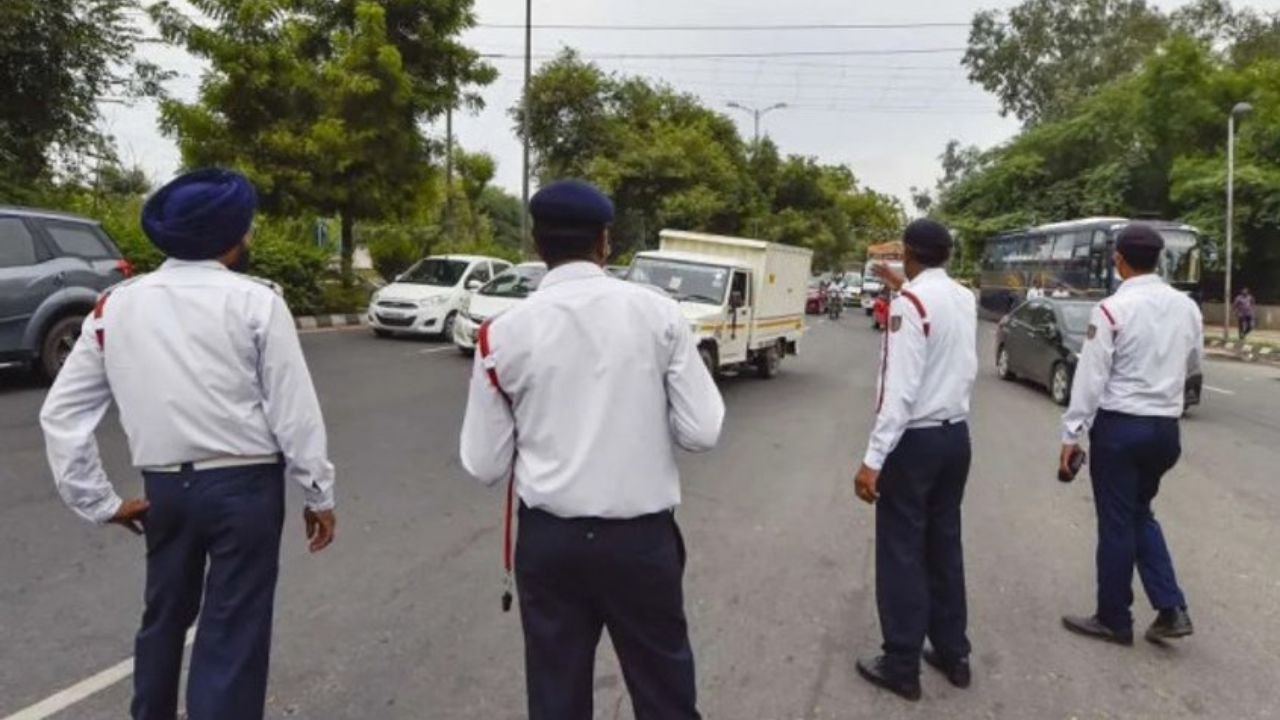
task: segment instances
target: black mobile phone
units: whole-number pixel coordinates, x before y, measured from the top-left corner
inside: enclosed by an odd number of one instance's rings
[[[1074,449],[1068,460],[1068,465],[1069,473],[1060,467],[1057,475],[1060,482],[1069,483],[1073,481],[1083,466],[1087,458],[1087,453],[1082,449],[1077,446]]]

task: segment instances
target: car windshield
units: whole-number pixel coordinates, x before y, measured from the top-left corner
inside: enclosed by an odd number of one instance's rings
[[[1065,332],[1071,335],[1082,335],[1086,333],[1093,307],[1092,303],[1059,303],[1058,308]]]
[[[457,284],[467,270],[470,264],[468,261],[437,258],[430,258],[420,261],[398,278],[397,282],[445,287],[451,287]]]
[[[635,260],[627,279],[633,282],[648,284],[663,290],[676,300],[719,305],[724,302],[729,276],[729,268],[689,262],[676,261],[658,258],[640,257]]]
[[[516,267],[503,272],[478,291],[480,295],[497,297],[516,298],[525,298],[536,289],[547,272],[546,268],[542,266],[531,265]]]

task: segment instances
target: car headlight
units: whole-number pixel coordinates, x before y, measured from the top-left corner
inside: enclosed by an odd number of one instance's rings
[[[441,295],[427,298],[419,301],[419,306],[425,308],[438,306],[445,303],[447,300],[446,296]]]

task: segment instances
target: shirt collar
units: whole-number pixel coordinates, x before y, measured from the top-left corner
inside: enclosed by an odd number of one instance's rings
[[[557,267],[549,271],[538,286],[543,289],[566,282],[604,277],[606,272],[598,265],[585,261],[575,261]]]
[[[1163,284],[1163,279],[1158,275],[1154,273],[1148,273],[1130,278],[1122,282],[1118,288],[1117,292],[1159,284]]]
[[[943,278],[947,277],[946,272],[943,268],[927,268],[920,272],[915,278],[908,281],[906,285],[910,287],[917,287],[934,278]]]
[[[215,259],[201,260],[184,260],[176,258],[169,258],[164,261],[160,267],[161,270],[191,267],[196,267],[210,269],[227,270],[225,265]]]

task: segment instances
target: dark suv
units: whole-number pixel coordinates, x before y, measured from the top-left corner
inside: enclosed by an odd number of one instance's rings
[[[132,275],[132,269],[114,243],[97,222],[81,217],[48,211],[0,206],[0,364],[22,363],[34,366],[50,380],[57,374],[79,335],[84,317],[89,314],[102,290]]]

